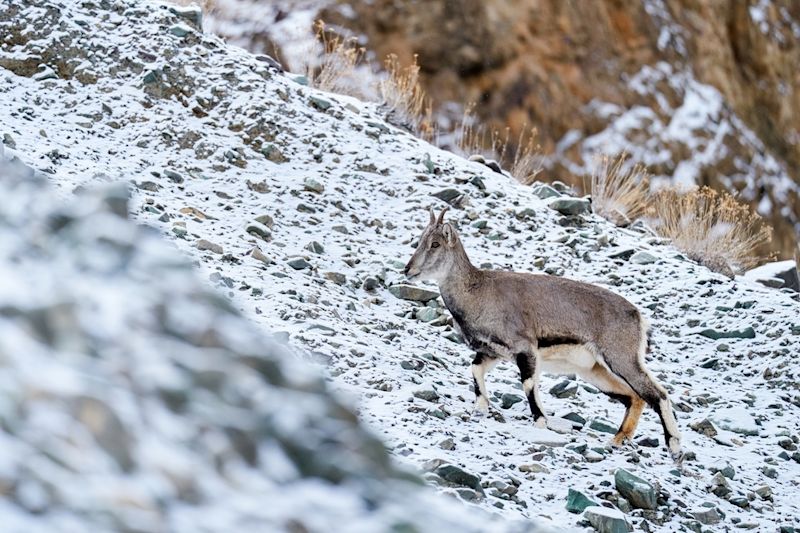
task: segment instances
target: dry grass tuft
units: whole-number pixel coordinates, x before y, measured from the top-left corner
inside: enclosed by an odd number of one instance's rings
[[[627,226],[642,215],[647,209],[649,198],[649,175],[644,166],[640,164],[626,165],[627,155],[623,153],[615,159],[609,156],[602,156],[598,162],[597,166],[591,177],[591,188],[592,208],[594,213],[599,215],[618,226]]]
[[[431,140],[435,135],[432,106],[420,82],[419,76],[420,68],[415,54],[412,64],[405,67],[401,66],[396,54],[390,54],[384,62],[386,77],[378,82],[378,92],[382,102],[395,119],[423,138]]]
[[[673,189],[665,189],[653,195],[647,214],[650,224],[659,235],[671,239],[674,245],[690,258],[717,272],[731,277],[753,267],[766,258],[757,255],[756,249],[771,239],[772,230],[762,219],[747,206],[740,203],[730,194],[705,187],[684,192]]]
[[[501,130],[494,129],[490,130],[483,124],[479,123],[474,113],[475,103],[466,106],[456,141],[458,152],[467,157],[478,154],[495,160],[515,178],[523,184],[531,184],[543,169],[543,158],[541,152],[541,147],[538,143],[538,130],[534,127],[523,125],[515,147],[511,145],[511,136],[509,126]]]
[[[311,86],[326,91],[358,97],[362,95],[358,89],[356,69],[364,60],[365,48],[358,46],[356,38],[344,38],[327,30],[324,21],[318,20],[315,24],[315,28],[317,40],[322,46],[323,52],[320,57],[312,57],[315,51],[309,50],[309,57],[304,61],[303,70]]]

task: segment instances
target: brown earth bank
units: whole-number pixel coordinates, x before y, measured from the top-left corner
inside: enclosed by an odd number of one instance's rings
[[[633,159],[644,163],[659,181],[713,186],[734,192],[757,209],[776,230],[771,248],[786,258],[794,254],[800,222],[800,70],[800,2],[789,0],[608,0],[582,1],[542,0],[376,0],[369,2],[319,2],[317,17],[361,36],[367,48],[379,59],[393,52],[407,65],[417,54],[424,86],[445,122],[459,120],[464,104],[475,102],[479,119],[494,128],[511,127],[512,137],[527,125],[537,127],[546,161],[544,177],[582,183],[582,176],[591,171],[598,153],[629,152]],[[242,45],[262,43],[272,21],[263,20],[236,35]],[[291,16],[291,5],[275,11],[277,18]],[[315,2],[299,2],[296,7],[306,9]],[[270,38],[280,45],[280,34]]]

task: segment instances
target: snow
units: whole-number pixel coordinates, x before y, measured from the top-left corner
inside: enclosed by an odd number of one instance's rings
[[[358,407],[359,418],[391,446],[396,460],[416,469],[441,459],[479,475],[484,482],[519,483],[516,499],[492,493],[463,509],[478,507],[505,519],[548,521],[575,528],[577,518],[564,509],[568,488],[598,494],[620,466],[668,491],[670,512],[660,524],[637,511],[624,515],[634,526],[672,532],[683,524],[686,504],[709,499],[727,516],[719,527],[730,527],[734,518],[770,530],[799,520],[800,504],[794,497],[800,464],[779,457],[778,436],[800,432],[795,399],[786,392],[798,383],[798,302],[789,295],[711,273],[644,231],[619,229],[592,215],[578,228],[561,226],[558,216],[526,186],[429,145],[384,122],[377,106],[303,87],[272,71],[248,54],[209,35],[191,35],[186,42],[168,34],[158,14],[112,24],[97,20],[98,30],[82,38],[81,47],[94,50],[114,45],[120,57],[136,58],[143,51],[159,58],[141,69],[121,69],[111,77],[104,62],[88,67],[99,73],[97,84],[83,84],[69,78],[39,82],[0,69],[0,125],[16,140],[16,152],[26,163],[47,173],[66,200],[75,188],[121,179],[131,183],[131,212],[136,222],[154,228],[194,262],[201,278],[262,331],[284,334],[300,358],[325,362],[315,368]],[[697,455],[677,468],[665,449],[659,421],[650,409],[644,413],[635,438],[658,437],[657,449],[635,444],[617,450],[606,446],[610,436],[587,428],[562,434],[533,428],[525,401],[503,410],[493,393],[521,393],[517,370],[501,363],[487,378],[493,410],[503,417],[473,420],[469,349],[446,338],[452,327],[415,321],[413,304],[396,299],[385,287],[405,280],[401,270],[427,220],[427,207],[445,205],[430,195],[454,187],[467,196],[468,206],[450,211],[473,263],[534,273],[546,269],[612,289],[638,305],[653,325],[653,348],[647,366],[670,391],[686,450]],[[636,108],[621,113],[611,128],[587,140],[589,146],[628,147],[627,129],[645,124],[688,142],[694,163],[718,154],[717,139],[694,137],[719,117],[714,93],[698,84],[691,84],[671,123]],[[552,413],[573,412],[587,419],[621,420],[623,409],[582,382],[574,397],[559,399],[547,392],[564,378],[542,376],[543,407],[560,429],[567,425]],[[774,501],[754,499],[747,510],[708,494],[709,464],[736,464],[735,495],[746,497],[756,485],[770,485]],[[206,523],[186,508],[171,517],[179,529],[224,529],[241,506],[265,506],[259,499],[220,499]],[[726,447],[688,428],[690,422],[719,412],[748,427],[758,422],[758,435],[732,435]],[[149,95],[141,79],[169,53],[184,93],[165,98]],[[192,312],[190,301],[175,302],[162,317],[165,326],[199,332],[216,317]],[[119,302],[138,301],[133,293],[102,302],[92,317],[109,336],[117,330]],[[301,492],[328,510],[340,504],[344,516],[358,500],[335,496],[334,487],[311,485]],[[756,339],[725,339],[729,352],[719,350],[722,343],[689,334],[694,327],[728,330],[754,327]],[[153,355],[148,365],[134,370],[159,384],[181,379]],[[272,239],[268,243],[246,232],[247,224],[264,213],[273,216]],[[279,148],[289,161],[272,163],[246,139],[250,135]],[[612,256],[627,248],[659,257],[653,265],[638,265]],[[264,511],[275,520],[286,518],[293,501],[277,494]],[[3,298],[25,299],[20,280],[0,275]],[[245,468],[230,475],[257,494],[264,479]],[[306,421],[291,410],[273,421],[286,432],[303,428]],[[253,399],[258,406],[283,402],[301,407],[304,400],[259,393]],[[293,471],[275,450],[268,452],[282,481]],[[254,389],[244,377],[225,392],[244,395]],[[196,248],[201,237],[223,247],[223,255]],[[164,415],[155,419],[160,432],[169,430],[178,417]],[[412,393],[428,389],[440,395],[434,403],[415,398]],[[307,177],[325,185],[322,195],[303,189]],[[295,271],[286,261],[303,256],[312,268]],[[85,268],[112,271],[114,264],[88,259]],[[176,140],[190,131],[201,139],[183,149]],[[546,471],[524,474],[518,466],[538,462]],[[62,4],[66,16],[86,14],[80,5]],[[326,112],[308,102],[312,96],[332,103]],[[470,225],[484,219],[498,239]],[[203,370],[205,362],[187,358],[180,363]],[[312,240],[324,246],[322,255],[305,249]],[[347,276],[342,286],[324,275],[333,272]],[[256,247],[274,263],[266,264],[251,255]],[[231,410],[216,414],[235,421],[243,412]],[[179,172],[185,181],[175,184],[163,171]],[[92,230],[106,236],[117,231],[105,224]],[[664,154],[667,146],[646,146],[648,154]],[[151,453],[168,463],[169,452],[156,448]],[[402,362],[421,362],[421,370],[405,370]],[[187,206],[203,211],[205,218],[180,211]],[[378,281],[374,292],[363,288],[367,277]],[[779,472],[774,480],[763,472],[771,464]],[[184,284],[180,272],[163,283]],[[703,368],[699,362],[718,358],[716,367]],[[439,447],[444,439],[453,439],[454,450]],[[695,177],[695,166],[684,170],[687,182]],[[468,181],[480,177],[485,192]],[[653,83],[649,72],[635,83]],[[155,192],[142,186],[147,180],[159,187]],[[581,446],[590,452],[597,463],[587,461]],[[424,162],[429,158],[438,170],[430,172]],[[225,371],[225,366],[209,365],[207,371]],[[265,193],[247,186],[263,182]],[[44,283],[41,294],[58,287]],[[56,148],[63,158],[48,157]],[[767,368],[778,375],[764,379]]]

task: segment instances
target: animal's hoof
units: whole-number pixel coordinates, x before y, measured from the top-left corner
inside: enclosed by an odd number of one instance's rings
[[[680,440],[676,438],[670,438],[668,445],[670,454],[675,462],[681,464],[684,458],[684,455],[680,447]]]
[[[631,443],[632,439],[627,435],[623,433],[617,433],[610,441],[610,445],[613,447],[622,447],[627,443]]]
[[[542,429],[547,428],[547,421],[546,417],[542,416],[543,417],[540,417],[534,421],[534,427]]]

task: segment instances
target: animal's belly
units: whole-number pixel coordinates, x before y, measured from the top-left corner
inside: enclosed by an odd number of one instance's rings
[[[562,344],[539,349],[539,354],[542,367],[542,372],[550,374],[581,374],[591,369],[598,360],[594,354],[587,345],[571,344]]]

